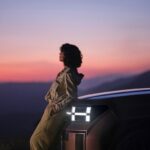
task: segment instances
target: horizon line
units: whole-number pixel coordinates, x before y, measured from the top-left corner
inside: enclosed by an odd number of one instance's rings
[[[24,80],[20,81],[0,81],[0,84],[12,84],[10,83],[15,84],[13,83],[20,84],[18,83],[22,84],[24,83],[25,84],[36,83],[34,84],[40,83],[38,84],[42,84],[46,83],[44,84],[51,83],[55,80],[53,79],[50,80],[44,81],[41,80],[41,81],[36,80],[38,81],[22,81]],[[132,72],[131,75],[136,75],[134,76],[139,75],[149,72],[150,72],[150,69],[148,70],[148,69],[140,72],[136,72],[133,74]],[[94,76],[96,77],[91,77],[86,79],[86,80],[96,78],[99,76]],[[130,74],[126,74],[127,76]]]

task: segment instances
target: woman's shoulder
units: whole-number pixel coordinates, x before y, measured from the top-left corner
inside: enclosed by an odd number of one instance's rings
[[[80,84],[81,81],[84,76],[83,74],[77,72],[77,70],[72,68],[66,67],[65,67],[58,77],[58,79],[62,80],[66,79],[64,80],[70,80],[74,81],[77,85]]]
[[[62,71],[58,73],[57,78],[58,79],[64,78],[66,76],[74,74],[73,73],[72,69],[68,67],[65,67]]]
[[[76,77],[76,73],[72,68],[66,67],[59,73],[59,76],[58,74],[57,79],[61,79],[74,78]]]

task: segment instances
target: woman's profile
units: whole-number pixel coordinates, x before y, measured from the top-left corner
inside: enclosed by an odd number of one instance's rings
[[[51,149],[55,147],[55,143],[61,132],[66,122],[65,117],[65,112],[67,107],[73,102],[77,99],[77,87],[80,83],[84,75],[83,74],[79,74],[77,68],[81,67],[82,61],[82,55],[78,47],[74,45],[66,43],[67,44],[63,44],[60,48],[60,52],[59,59],[64,65],[63,71],[59,72],[56,78],[52,84],[45,97],[45,99],[48,103],[48,104],[45,109],[42,117],[38,125],[34,131],[30,139],[30,150],[46,150]]]

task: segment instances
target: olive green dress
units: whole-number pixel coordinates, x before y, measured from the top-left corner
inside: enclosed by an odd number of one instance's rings
[[[55,145],[57,139],[66,123],[65,111],[68,106],[77,99],[77,87],[80,83],[82,78],[83,78],[83,74],[79,74],[76,69],[72,69],[68,67],[65,67],[57,76],[56,80],[53,82],[45,97],[45,99],[48,103],[47,107],[45,109],[42,117],[38,125],[32,135],[30,139],[30,150],[49,150],[56,146]]]

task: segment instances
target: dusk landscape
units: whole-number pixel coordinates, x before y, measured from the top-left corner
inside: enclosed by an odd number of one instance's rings
[[[77,45],[80,49],[83,55],[83,63],[79,71],[85,75],[84,79],[79,87],[79,96],[87,94],[116,90],[136,88],[143,88],[150,87],[150,13],[149,9],[150,3],[148,0],[128,0],[124,1],[114,0],[110,0],[106,1],[102,0],[71,1],[67,0],[56,1],[48,0],[44,1],[36,0],[27,1],[17,0],[0,0],[0,150],[27,150],[29,139],[42,114],[47,102],[43,99],[52,82],[55,78],[58,72],[63,69],[63,65],[59,60],[60,46],[64,43],[69,43]]]

